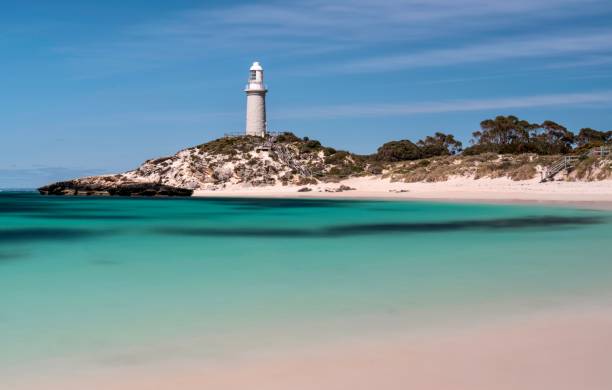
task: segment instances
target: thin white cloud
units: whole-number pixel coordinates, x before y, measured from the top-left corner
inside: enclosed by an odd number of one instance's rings
[[[577,59],[558,62],[546,65],[545,68],[550,69],[576,68],[581,67],[593,67],[612,64],[612,55],[607,56],[595,56]]]
[[[612,12],[612,5],[606,0],[377,0],[303,0],[287,2],[277,1],[217,7],[207,6],[186,10],[161,19],[131,26],[121,32],[109,33],[109,41],[93,43],[83,46],[64,46],[57,52],[71,59],[81,72],[90,72],[97,67],[98,71],[107,72],[136,69],[192,59],[203,59],[231,55],[295,56],[311,57],[326,53],[356,50],[364,51],[382,44],[419,43],[439,39],[454,38],[476,32],[500,32],[506,28],[531,30],[534,25],[548,25],[550,21],[557,21],[586,15]],[[399,64],[413,61],[404,57],[383,58],[354,64],[364,69],[384,68],[381,62]],[[442,52],[428,54],[441,56],[459,54]]]
[[[301,0],[303,1],[258,3],[212,9],[200,8],[186,11],[166,20],[135,27],[132,31],[137,36],[172,37],[196,41],[204,40],[219,44],[258,45],[259,38],[267,38],[260,44],[267,45],[282,40],[300,38],[318,38],[317,45],[326,41],[359,42],[397,41],[425,35],[436,35],[458,30],[465,31],[484,26],[517,25],[529,22],[534,19],[556,18],[594,12],[606,4],[600,0],[515,0],[511,2],[504,0]]]
[[[310,119],[376,117],[407,116],[423,114],[511,109],[572,106],[572,105],[612,106],[612,91],[605,91],[601,92],[557,94],[552,94],[516,97],[428,102],[395,104],[353,104],[278,110],[273,114],[278,118],[306,118]]]
[[[353,73],[389,71],[430,66],[442,66],[516,59],[533,58],[547,58],[580,53],[598,53],[612,51],[612,30],[603,30],[569,36],[522,37],[511,40],[504,40],[449,49],[431,50],[409,54],[393,55],[364,59],[360,59],[321,69],[326,70]]]

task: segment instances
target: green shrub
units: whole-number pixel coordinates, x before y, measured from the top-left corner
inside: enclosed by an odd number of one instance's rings
[[[307,140],[307,141],[303,143],[300,147],[300,153],[310,153],[318,151],[322,149],[322,146],[320,142],[316,140]]]
[[[377,150],[377,159],[381,161],[394,162],[400,161],[415,160],[421,158],[422,154],[418,146],[409,140],[402,140],[400,141],[392,141],[384,144]]]
[[[348,157],[350,156],[350,153],[345,151],[339,151],[325,158],[325,164],[335,165],[336,164],[343,164],[347,158]]]
[[[301,142],[302,140],[294,134],[291,132],[284,132],[282,133],[276,137],[276,142],[281,143],[290,143]]]
[[[198,146],[198,149],[203,152],[214,154],[231,155],[235,155],[239,152],[244,152],[252,151],[263,143],[263,138],[254,136],[242,136],[240,137],[228,137],[220,138]]]

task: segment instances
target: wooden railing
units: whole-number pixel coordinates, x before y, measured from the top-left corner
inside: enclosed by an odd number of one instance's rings
[[[601,147],[596,147],[592,149],[589,151],[591,156],[598,157],[604,157],[612,155],[612,146],[599,146]]]
[[[281,143],[274,143],[273,141],[272,149],[277,155],[280,161],[298,173],[303,176],[308,177],[312,176],[312,172],[304,165],[300,163],[295,161],[292,153],[288,151],[286,146]]]
[[[241,137],[246,135],[244,131],[240,132],[230,132],[224,133],[223,138],[228,138]]]
[[[555,175],[564,170],[568,170],[574,167],[576,162],[582,158],[579,156],[564,156],[559,160],[555,161],[551,166],[547,168],[542,178],[541,183],[552,179]]]
[[[226,138],[230,138],[247,136],[245,131],[233,131],[235,132],[230,132],[224,133],[223,137]],[[270,131],[266,131],[266,137],[275,137],[279,135],[283,134],[283,132]]]
[[[579,160],[584,159],[590,157],[604,157],[612,155],[612,146],[602,146],[600,147],[593,148],[586,152],[577,156],[565,156],[560,159],[556,161],[550,166],[546,170],[543,174],[541,182],[545,182],[553,179],[559,172],[564,171],[568,171],[573,168]]]

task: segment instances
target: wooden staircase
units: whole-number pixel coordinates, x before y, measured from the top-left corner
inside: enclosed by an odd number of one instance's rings
[[[545,182],[553,179],[559,172],[564,171],[568,171],[575,166],[576,162],[583,158],[580,156],[564,156],[559,160],[555,161],[551,166],[547,167],[540,182]]]
[[[276,137],[274,136],[270,136],[266,137],[263,144],[258,148],[256,149],[259,151],[268,151],[272,150]]]
[[[288,166],[294,171],[303,176],[308,177],[312,176],[312,172],[305,166],[294,159],[293,155],[284,144],[276,142],[279,133],[268,132],[261,146],[256,148],[256,152],[271,151],[275,152],[279,159],[279,161]]]
[[[547,167],[540,182],[545,182],[553,179],[559,172],[564,171],[568,172],[570,170],[575,167],[576,163],[581,160],[590,157],[604,157],[612,155],[612,146],[602,146],[591,149],[587,152],[577,156],[564,156],[560,159],[554,162],[551,166]]]
[[[264,137],[264,142],[258,147],[256,149],[257,152],[266,151],[271,151],[273,148],[274,143],[275,143],[277,138],[280,133],[276,132],[267,132],[265,136]]]
[[[312,176],[312,172],[308,168],[302,164],[295,161],[292,153],[288,151],[286,146],[281,143],[272,143],[272,149],[277,155],[280,161],[298,173],[303,176],[308,177]]]

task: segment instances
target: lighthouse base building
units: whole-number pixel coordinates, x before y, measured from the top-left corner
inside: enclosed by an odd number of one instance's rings
[[[250,69],[249,79],[245,91],[247,96],[246,119],[246,135],[265,137],[267,130],[266,111],[265,98],[267,91],[263,81],[263,69],[259,62],[254,62]]]

